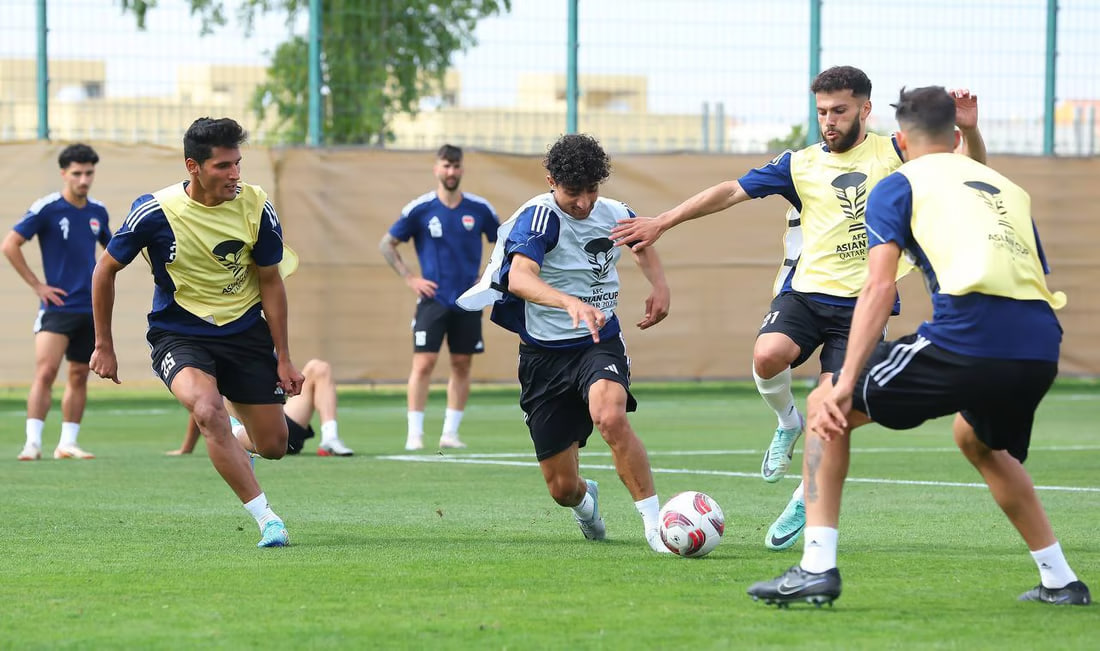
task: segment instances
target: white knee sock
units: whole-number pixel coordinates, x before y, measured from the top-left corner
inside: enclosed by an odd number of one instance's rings
[[[321,424],[321,443],[324,444],[338,439],[338,430],[337,421],[333,420]]]
[[[655,495],[635,502],[635,506],[642,518],[644,529],[647,533],[657,529],[659,518],[660,503],[657,495]]]
[[[792,494],[792,499],[798,500],[802,500],[804,495],[804,481],[801,481]]]
[[[41,449],[42,433],[44,426],[44,421],[40,419],[26,418],[26,440],[27,444],[32,444]]]
[[[458,431],[465,411],[447,408],[445,412],[445,418],[442,430],[442,435],[454,438],[458,438]]]
[[[408,426],[407,433],[411,436],[423,436],[423,426],[425,415],[424,411],[407,411],[407,420]]]
[[[243,505],[246,510],[255,518],[261,531],[266,524],[271,521],[280,519],[269,506],[265,493],[261,492],[259,495]]]
[[[1069,566],[1065,558],[1059,542],[1055,542],[1054,544],[1043,549],[1030,552],[1039,570],[1042,585],[1051,589],[1061,588],[1074,581],[1078,578]]]
[[[595,501],[592,496],[591,493],[586,491],[585,496],[579,504],[571,508],[578,517],[585,520],[592,518],[595,510]]]
[[[803,532],[804,542],[804,550],[802,559],[800,563],[801,567],[808,572],[821,573],[836,567],[838,530],[831,527],[806,527]]]
[[[779,427],[786,429],[799,428],[800,420],[791,390],[792,376],[790,366],[773,377],[766,380],[757,374],[754,365],[753,370],[753,377],[760,395],[769,406],[776,413]]]
[[[61,433],[60,435],[59,446],[67,447],[76,445],[80,427],[80,423],[70,422],[63,422],[61,426]]]

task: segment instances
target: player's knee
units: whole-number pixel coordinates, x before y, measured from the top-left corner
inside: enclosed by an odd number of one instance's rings
[[[285,437],[280,440],[259,442],[255,442],[256,446],[256,452],[261,455],[264,459],[273,460],[281,459],[286,455],[287,449],[287,443]]]
[[[608,406],[592,410],[591,415],[594,424],[603,437],[608,443],[613,445],[631,433],[629,422],[625,411],[614,406]]]
[[[37,366],[35,373],[35,382],[49,386],[53,384],[58,374],[58,367],[50,364],[41,364]]]
[[[954,429],[954,440],[957,446],[967,459],[974,465],[980,465],[984,460],[988,459],[992,451],[990,448],[978,439],[973,429],[963,421],[961,425],[957,420]]]
[[[70,386],[76,389],[83,389],[87,384],[89,372],[89,366],[85,364],[79,365],[70,365],[68,376],[68,382]]]
[[[754,350],[753,359],[753,367],[757,376],[764,379],[770,379],[783,371],[790,366],[791,361],[784,352],[774,348],[768,347],[763,347]]]
[[[191,410],[192,415],[200,429],[204,434],[212,431],[216,425],[222,422],[228,423],[228,413],[225,408],[224,403],[220,396],[216,395],[212,397],[204,397],[195,402]]]
[[[331,377],[332,373],[331,364],[326,361],[318,359],[310,359],[303,368],[302,373],[307,379],[322,380]]]

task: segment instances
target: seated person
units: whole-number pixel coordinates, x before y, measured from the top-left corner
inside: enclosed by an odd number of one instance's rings
[[[316,452],[320,456],[350,456],[354,453],[339,438],[336,418],[337,402],[336,386],[331,374],[331,365],[323,360],[310,359],[301,370],[305,379],[300,394],[289,398],[283,408],[289,432],[287,454],[299,454],[303,448],[305,440],[315,436],[310,423],[315,410],[319,413],[321,424],[321,441]],[[166,453],[175,456],[191,453],[201,433],[193,418],[189,418],[186,435],[180,448]],[[235,418],[231,418],[234,434],[247,452],[254,452],[254,447],[243,425]]]

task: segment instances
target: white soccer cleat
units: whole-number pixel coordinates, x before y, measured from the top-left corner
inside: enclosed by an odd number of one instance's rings
[[[458,438],[457,434],[453,435],[443,434],[439,440],[439,448],[444,449],[462,449],[468,446]]]
[[[658,528],[654,528],[646,532],[646,539],[649,546],[654,552],[662,554],[672,554],[674,552],[666,546],[662,539]]]
[[[421,434],[408,434],[405,445],[405,449],[409,451],[422,450],[424,446],[423,443],[423,438]]]
[[[41,460],[41,451],[39,447],[31,443],[27,443],[17,457],[18,461],[24,461]]]
[[[325,443],[320,444],[317,451],[318,456],[351,456],[355,453],[345,445],[341,440],[337,438]]]
[[[58,446],[55,450],[53,455],[55,459],[64,459],[68,458],[75,459],[93,459],[95,458],[94,454],[88,452],[75,445],[70,445],[68,446]]]
[[[574,517],[585,538],[589,540],[606,540],[606,529],[605,524],[599,511],[598,500],[598,483],[592,480],[585,480],[587,487],[587,493],[593,498],[593,512],[591,517],[587,519],[583,519],[574,512]]]

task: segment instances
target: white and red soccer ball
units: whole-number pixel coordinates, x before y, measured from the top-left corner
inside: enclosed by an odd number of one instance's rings
[[[725,519],[722,509],[711,497],[703,493],[694,491],[687,491],[676,494],[665,503],[659,514],[659,531],[662,541],[669,550],[683,557],[697,558],[704,556],[713,550],[720,542],[725,528]]]

